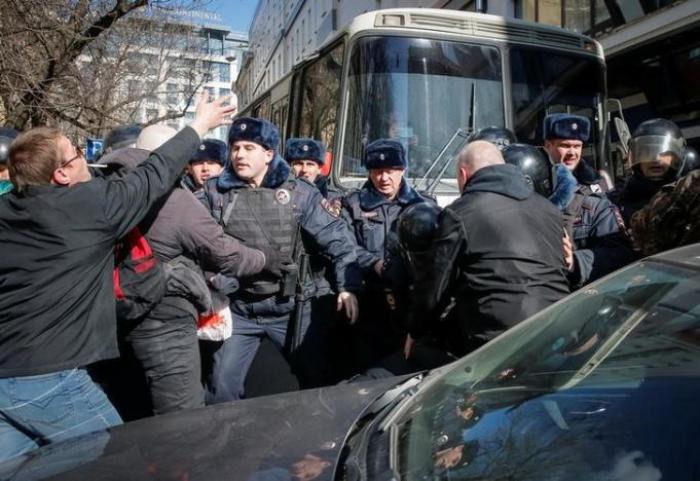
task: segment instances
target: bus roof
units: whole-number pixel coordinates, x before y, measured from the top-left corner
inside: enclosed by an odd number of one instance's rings
[[[378,32],[423,32],[437,34],[467,35],[474,38],[500,42],[520,43],[543,47],[561,48],[595,55],[603,59],[603,50],[600,44],[591,38],[562,28],[514,19],[508,19],[495,15],[440,9],[416,8],[397,8],[373,11],[357,16],[339,32],[323,44],[320,49],[333,42],[339,37],[345,35],[353,36],[361,32],[372,30]]]

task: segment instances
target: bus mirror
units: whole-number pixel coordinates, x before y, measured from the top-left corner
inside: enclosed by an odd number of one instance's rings
[[[622,118],[616,117],[614,119],[614,123],[619,140],[618,147],[622,154],[625,159],[628,156],[629,150],[629,143],[632,137],[628,126]]]
[[[619,99],[610,98],[612,99],[608,99],[608,105],[612,104],[612,108],[609,108],[609,117],[615,110],[618,115],[613,119],[616,133],[618,138],[617,147],[624,159],[627,157],[629,150],[629,143],[631,139],[631,136],[629,128],[625,120],[622,105]]]

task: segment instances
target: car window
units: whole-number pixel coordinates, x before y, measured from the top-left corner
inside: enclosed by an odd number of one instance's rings
[[[557,303],[461,361],[418,395],[398,423],[399,468],[403,479],[597,479],[626,463],[638,470],[641,465],[664,474],[664,479],[676,479],[678,452],[672,455],[661,448],[658,440],[666,435],[671,446],[688,421],[671,413],[685,409],[694,413],[700,400],[700,273],[664,264],[650,262],[634,265]],[[658,429],[649,428],[649,419],[662,426]],[[686,436],[700,435],[686,428]],[[698,442],[688,440],[686,446],[696,446]]]

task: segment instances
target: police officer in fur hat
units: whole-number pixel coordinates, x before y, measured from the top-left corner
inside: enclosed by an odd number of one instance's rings
[[[546,116],[544,120],[544,136],[545,140],[544,147],[555,164],[562,164],[571,170],[580,185],[585,186],[593,193],[603,193],[610,190],[606,182],[600,174],[583,159],[582,154],[583,147],[590,137],[591,124],[588,118],[571,114],[559,113]]]
[[[291,165],[292,170],[297,177],[302,177],[315,185],[329,204],[335,211],[340,212],[340,199],[344,193],[330,184],[327,176],[322,175],[321,170],[325,164],[326,150],[326,146],[321,142],[314,139],[306,138],[292,138],[287,141],[285,160]]]
[[[358,275],[355,248],[341,219],[330,212],[318,189],[304,179],[295,177],[287,163],[278,153],[280,137],[277,127],[264,119],[244,117],[234,120],[229,132],[229,162],[219,177],[206,181],[205,190],[212,214],[224,227],[225,231],[247,245],[279,257],[279,269],[266,271],[241,282],[240,289],[232,296],[233,334],[214,355],[210,402],[222,402],[237,399],[243,395],[245,379],[262,337],[266,337],[287,356],[303,388],[319,384],[315,377],[319,366],[325,362],[313,336],[315,332],[304,302],[310,285],[300,285],[300,266],[306,253],[324,255],[332,261],[333,279],[338,292],[336,305],[353,323],[358,314],[357,299],[351,291],[358,288],[361,281]]]
[[[408,305],[409,271],[401,251],[397,234],[399,216],[407,207],[420,202],[434,202],[414,190],[403,177],[408,163],[403,145],[395,140],[381,139],[368,144],[362,160],[368,171],[368,180],[361,188],[343,199],[343,215],[351,227],[358,245],[358,261],[365,280],[365,288],[360,299],[361,313],[358,323],[354,326],[352,349],[354,357],[354,372],[363,372],[391,353],[400,349],[407,332],[403,323]]]
[[[346,364],[348,356],[345,352],[347,325],[336,315],[335,300],[336,295],[333,288],[332,266],[324,256],[309,256],[309,274],[314,283],[314,293],[311,302],[311,317],[318,320],[319,336],[325,340],[319,348],[327,348],[329,362],[323,366],[319,366],[321,377],[326,380],[323,384],[330,384],[338,382],[345,378]],[[326,159],[326,147],[324,143],[310,138],[292,138],[287,141],[285,157],[295,175],[303,178],[316,186],[323,196],[326,207],[334,216],[340,216],[342,191],[331,185],[327,176],[322,175],[321,171]]]
[[[187,173],[183,178],[183,186],[195,194],[198,199],[204,202],[205,196],[203,190],[204,183],[211,178],[217,177],[223,170],[227,155],[227,145],[223,141],[216,139],[204,139],[197,152],[190,161],[187,168]]]
[[[563,200],[567,231],[572,233],[575,248],[574,261],[570,268],[569,281],[572,288],[578,288],[631,262],[634,258],[621,215],[615,206],[606,198],[601,180],[598,175],[580,156],[584,143],[588,141],[590,133],[590,123],[587,118],[568,114],[554,114],[545,117],[544,124],[545,149],[554,163],[563,164],[573,172],[578,184],[568,199]]]

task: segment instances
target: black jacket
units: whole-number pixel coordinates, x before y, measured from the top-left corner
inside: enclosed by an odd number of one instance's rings
[[[115,242],[138,224],[154,203],[175,185],[183,169],[202,141],[193,129],[188,127],[151,154],[148,160],[128,175],[120,179],[96,178],[69,188],[50,185],[30,187],[23,193],[12,192],[0,197],[0,341],[0,377],[24,376],[55,372],[118,356],[116,337],[116,316],[112,277]]]
[[[458,321],[465,335],[489,338],[532,315],[568,294],[562,239],[564,233],[562,215],[548,200],[534,193],[516,167],[509,165],[497,165],[480,169],[469,181],[462,196],[444,210],[441,216],[437,235],[431,248],[432,264],[418,271],[413,294],[414,301],[409,318],[409,330],[413,337],[420,337],[434,328],[440,313],[438,309],[451,296],[455,296]]]

